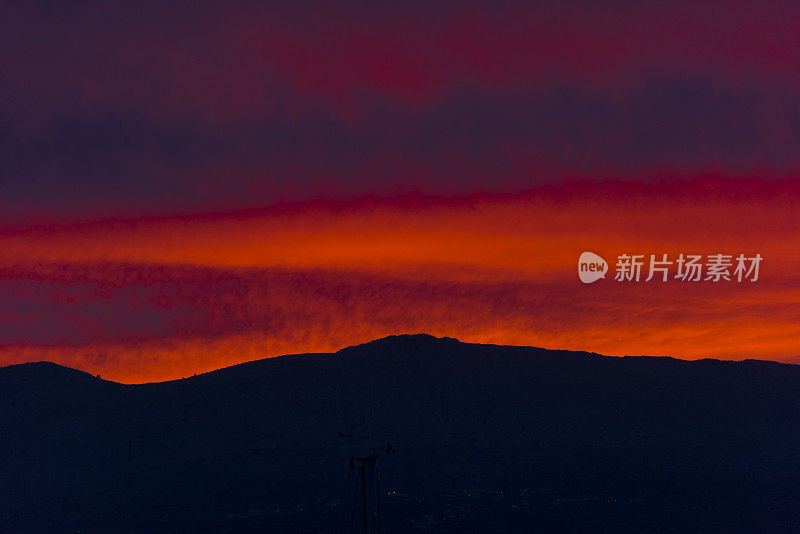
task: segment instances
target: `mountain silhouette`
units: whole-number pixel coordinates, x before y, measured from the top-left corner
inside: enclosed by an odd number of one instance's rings
[[[139,385],[120,385],[80,371],[45,362],[0,367],[0,532],[328,532],[345,503],[342,494],[351,452],[379,452],[381,508],[385,533],[422,532],[643,531],[647,532],[796,531],[800,528],[796,506],[800,493],[800,366],[763,361],[680,360],[666,357],[609,357],[591,353],[466,343],[422,334],[387,337],[333,353],[290,355],[250,362],[181,380]]]

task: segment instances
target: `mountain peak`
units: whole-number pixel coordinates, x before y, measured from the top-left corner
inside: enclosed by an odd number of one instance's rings
[[[56,376],[69,377],[79,377],[92,378],[92,375],[86,372],[49,361],[38,361],[34,362],[27,362],[0,367],[0,372],[7,376],[25,378],[58,377]]]
[[[377,339],[361,344],[347,347],[338,351],[339,353],[365,349],[405,349],[451,345],[457,343],[461,343],[458,339],[447,337],[438,337],[425,333],[416,333],[414,334],[408,334],[392,335]]]

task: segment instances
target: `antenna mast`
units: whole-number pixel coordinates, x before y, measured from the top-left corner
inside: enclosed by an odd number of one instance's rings
[[[345,497],[353,496],[348,503],[342,502],[342,519],[338,529],[334,526],[336,532],[344,532],[345,514],[352,510],[350,533],[359,532],[366,534],[380,534],[379,501],[379,491],[377,461],[379,455],[372,452],[362,455],[355,454],[353,444],[355,435],[339,432],[339,437],[349,438],[351,442],[351,454],[349,460],[350,469],[348,481],[348,486],[345,490]],[[391,445],[387,444],[387,452],[393,452]],[[356,517],[358,517],[358,527],[356,527]]]

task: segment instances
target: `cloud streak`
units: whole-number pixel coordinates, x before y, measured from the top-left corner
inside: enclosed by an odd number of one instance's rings
[[[301,204],[245,213],[110,221],[9,231],[0,239],[0,278],[5,295],[0,333],[0,363],[43,357],[125,381],[145,381],[182,376],[256,358],[300,351],[328,351],[396,332],[427,332],[474,341],[593,350],[613,354],[666,354],[689,358],[701,357],[793,359],[797,354],[796,310],[800,299],[794,276],[800,266],[797,234],[785,231],[795,219],[796,192],[766,188],[761,194],[746,181],[726,195],[704,192],[701,181],[685,186],[696,191],[694,197],[668,187],[677,203],[656,186],[615,194],[610,183],[587,196],[585,187],[533,191],[525,195],[417,199],[413,209],[396,200]],[[620,283],[612,281],[615,256],[624,253],[682,253],[761,253],[765,260],[758,283]],[[595,251],[613,263],[609,279],[587,287],[577,280],[577,257],[585,250]]]
[[[412,193],[463,195],[478,191],[515,192],[574,178],[646,181],[656,177],[689,177],[705,173],[797,179],[800,166],[795,148],[800,142],[800,109],[798,103],[797,6],[780,2],[756,8],[748,3],[648,5],[620,3],[611,9],[586,4],[488,7],[479,2],[402,9],[354,4],[305,10],[283,3],[173,4],[139,3],[135,9],[84,2],[70,10],[45,10],[35,4],[8,7],[0,22],[0,156],[3,178],[0,187],[0,224],[85,220],[110,217],[221,211],[260,207],[278,202]]]

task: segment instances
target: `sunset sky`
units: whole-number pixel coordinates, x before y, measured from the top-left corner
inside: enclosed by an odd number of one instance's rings
[[[0,10],[0,365],[47,359],[127,383],[174,379],[257,358],[292,353],[330,351],[390,334],[420,332],[472,341],[584,350],[614,355],[669,355],[683,358],[766,359],[800,363],[800,9],[795,2],[671,2],[544,2],[536,8],[521,3],[457,2],[415,3],[411,6],[355,2],[231,2],[49,3],[27,2]],[[618,282],[612,278],[618,254],[762,255],[758,281]],[[597,253],[611,264],[607,278],[586,286],[577,277],[577,259],[584,250]]]

